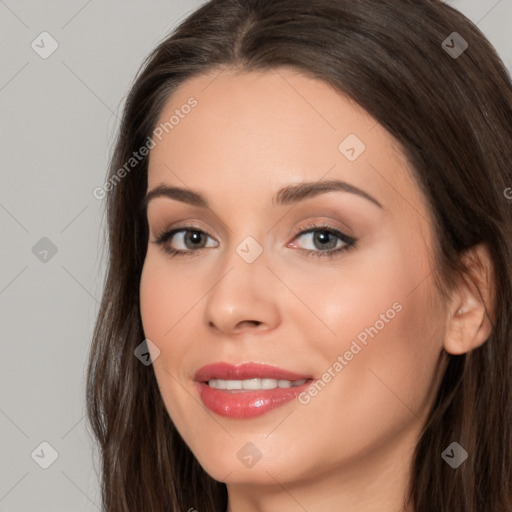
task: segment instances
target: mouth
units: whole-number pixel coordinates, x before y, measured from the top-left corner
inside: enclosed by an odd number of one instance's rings
[[[309,375],[302,375],[272,366],[253,363],[234,365],[226,363],[215,363],[201,368],[195,375],[196,385],[203,404],[211,411],[221,416],[240,419],[250,419],[264,414],[293,400],[315,379]]]

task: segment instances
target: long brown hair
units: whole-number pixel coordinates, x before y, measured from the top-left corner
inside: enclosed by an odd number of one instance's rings
[[[88,419],[99,445],[103,507],[108,512],[180,511],[223,512],[227,505],[226,485],[209,477],[178,434],[163,404],[151,366],[144,366],[133,354],[144,338],[139,307],[139,284],[148,241],[147,215],[142,206],[147,186],[147,156],[130,164],[129,172],[119,173],[135,152],[148,143],[163,107],[173,91],[189,77],[229,67],[250,71],[288,66],[326,82],[356,101],[396,138],[412,166],[415,180],[427,198],[436,235],[436,284],[443,293],[449,293],[463,269],[461,254],[482,242],[490,249],[494,271],[492,282],[496,299],[492,334],[484,344],[467,354],[450,357],[433,407],[418,444],[412,466],[409,493],[415,512],[510,512],[512,508],[512,250],[512,168],[512,89],[510,76],[486,37],[458,11],[436,0],[211,0],[192,13],[146,59],[128,96],[104,192],[108,224],[109,258],[101,306],[95,327],[88,368],[87,389]],[[469,453],[469,458],[455,471],[441,457],[442,451],[455,440]],[[469,45],[460,56],[446,50],[456,43],[442,44],[455,31]]]

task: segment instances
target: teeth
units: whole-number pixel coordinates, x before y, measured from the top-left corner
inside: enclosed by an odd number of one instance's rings
[[[211,388],[222,390],[263,390],[279,388],[287,388],[301,385],[305,383],[306,379],[296,381],[269,379],[263,378],[265,379],[253,378],[255,379],[239,380],[233,380],[211,379],[208,383]]]

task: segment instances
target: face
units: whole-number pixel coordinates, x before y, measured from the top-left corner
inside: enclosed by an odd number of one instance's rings
[[[149,242],[141,281],[140,302],[144,333],[160,353],[152,365],[165,405],[173,423],[204,469],[214,478],[229,484],[291,482],[380,471],[392,463],[401,469],[412,452],[437,387],[444,325],[432,274],[434,237],[426,203],[396,142],[368,113],[324,83],[283,67],[277,71],[236,73],[227,70],[193,78],[182,85],[168,101],[158,124],[174,120],[150,151],[148,193],[160,187],[148,203]]]

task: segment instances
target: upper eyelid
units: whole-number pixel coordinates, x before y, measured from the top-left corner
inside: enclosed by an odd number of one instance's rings
[[[211,233],[209,229],[206,229],[198,225],[198,221],[190,221],[194,223],[188,224],[186,220],[183,223],[177,222],[173,225],[168,227],[166,226],[160,229],[155,228],[154,230],[150,228],[150,232],[152,232],[157,236],[160,234],[165,234],[171,232],[177,233],[183,231],[199,231],[204,233],[213,238],[214,238]]]
[[[328,221],[324,220],[306,220],[300,221],[296,224],[302,224],[301,231],[307,227],[311,226],[312,229],[319,229],[323,227],[327,229],[332,229],[340,232],[350,237],[355,236],[352,228],[341,219],[334,219]],[[160,230],[156,229],[151,231],[167,232],[176,229],[196,229],[204,232],[208,234],[212,231],[210,227],[206,228],[201,227],[202,221],[195,219],[187,220],[173,222],[171,226]],[[312,217],[320,218],[330,218],[331,214],[326,215],[316,215]],[[287,236],[289,236],[294,229],[294,227],[288,231]],[[219,234],[226,234],[222,228]],[[340,224],[343,227],[336,227],[336,223]],[[151,223],[148,218],[148,222],[151,226]],[[228,230],[232,232],[232,230],[228,228]]]
[[[331,219],[328,221],[323,220],[311,221],[320,224],[327,223],[327,227],[338,231],[351,238],[355,238],[355,233],[353,228],[343,220],[346,214],[343,210],[339,211],[331,205],[324,206],[320,207],[326,211],[322,212],[312,212],[311,208],[299,215],[304,218],[295,224],[308,223],[307,217],[312,218],[322,218]],[[191,227],[199,229],[209,234],[213,231],[215,236],[219,237],[226,236],[234,231],[223,220],[216,216],[212,217],[207,213],[206,220],[209,227],[204,230],[200,225],[203,221],[201,219],[205,213],[200,211],[191,211],[191,217],[187,216],[189,220],[184,220],[182,225],[180,220],[171,223],[179,227],[188,227],[186,224],[191,221]],[[155,217],[147,215],[147,222],[151,226],[153,217],[159,225],[160,213],[155,213]],[[289,237],[295,228],[291,228],[285,235]],[[211,225],[220,222],[220,225],[212,230]],[[279,222],[272,225],[267,232],[272,231]],[[174,229],[174,227],[170,227],[164,230],[169,231]]]

